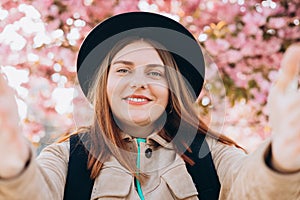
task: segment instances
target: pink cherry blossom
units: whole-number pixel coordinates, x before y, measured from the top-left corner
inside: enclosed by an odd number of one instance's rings
[[[243,32],[239,32],[237,36],[236,37],[228,36],[228,40],[232,46],[232,47],[236,49],[240,49],[247,41],[246,38],[246,34]]]
[[[223,39],[219,39],[213,40],[210,39],[205,42],[206,47],[205,45],[205,47],[208,52],[214,56],[216,56],[218,53],[226,51],[230,46],[230,45],[227,41]]]
[[[3,0],[0,4],[4,14],[0,15],[0,54],[1,66],[12,66],[18,69],[27,69],[29,73],[28,81],[22,85],[28,92],[28,96],[22,97],[28,108],[28,113],[23,122],[24,134],[34,143],[40,145],[48,139],[88,123],[87,119],[91,116],[89,104],[78,87],[76,75],[76,58],[81,42],[90,30],[97,24],[106,18],[119,13],[139,10],[140,3],[147,3],[150,12],[155,12],[177,17],[181,23],[191,31],[197,39],[201,33],[201,45],[206,49],[208,56],[207,67],[206,82],[214,90],[208,90],[199,97],[199,102],[204,97],[209,97],[214,105],[210,115],[203,114],[203,118],[211,116],[216,120],[211,123],[222,124],[217,128],[252,151],[260,142],[270,136],[271,132],[268,126],[265,104],[269,89],[277,77],[282,53],[289,44],[299,40],[300,28],[299,24],[300,4],[298,0],[282,1],[275,1],[276,7],[263,6],[261,1],[256,0],[238,1],[192,0],[169,0],[165,1],[157,0],[126,0],[122,1],[114,0],[109,1],[97,0],[88,1],[80,0],[57,1],[51,0],[23,0],[15,1]],[[74,96],[73,103],[77,105],[72,112],[59,114],[56,109],[57,103],[51,97],[57,87],[72,88],[79,93]],[[20,23],[27,16],[17,8],[22,4],[32,5],[41,16],[29,22],[42,22],[41,31],[27,33]],[[74,30],[78,34],[75,39],[71,39],[67,36]],[[44,41],[35,39],[38,33],[44,37]],[[4,32],[13,27],[13,31],[7,36]],[[14,35],[24,43],[16,43],[16,38],[10,36]],[[76,20],[81,20],[82,26],[75,25]],[[237,94],[242,91],[244,93],[242,97]],[[58,82],[61,78],[64,82]],[[211,32],[207,31],[210,27]],[[222,116],[218,118],[213,116]]]
[[[249,12],[247,13],[241,18],[242,20],[245,24],[258,27],[264,25],[266,22],[266,17],[261,14],[257,12]]]
[[[216,3],[215,10],[217,11],[216,14],[219,20],[222,20],[227,22],[228,23],[233,23],[235,17],[241,14],[241,6],[237,4],[233,4],[227,3],[226,4],[222,3],[218,3],[217,5]],[[222,12],[218,12],[221,10],[222,10]],[[231,14],[228,14],[229,13]]]
[[[115,6],[113,12],[115,13],[113,14],[118,14],[123,13],[126,9],[126,12],[135,11],[139,10],[138,9],[137,4],[138,4],[138,0],[132,0],[130,1],[119,1],[117,5]]]
[[[284,27],[285,25],[286,27],[287,20],[285,18],[281,17],[273,18],[275,17],[271,18],[270,17],[268,24],[268,25],[270,28],[279,29]]]
[[[243,57],[243,56],[240,51],[231,49],[228,50],[222,54],[219,55],[219,59],[223,59],[223,61],[225,61],[227,63],[236,63],[242,59]]]
[[[190,0],[188,1],[182,1],[181,4],[182,8],[185,13],[189,13],[194,12],[199,8],[199,4],[201,3],[201,0]]]

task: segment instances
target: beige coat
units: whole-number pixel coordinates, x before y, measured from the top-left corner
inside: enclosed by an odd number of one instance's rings
[[[300,200],[300,172],[289,174],[281,174],[274,171],[265,164],[265,158],[270,149],[270,142],[267,141],[263,144],[251,155],[246,155],[239,149],[225,145],[207,137],[206,139],[211,150],[212,156],[221,184],[220,200],[245,200],[249,199],[258,200]],[[62,200],[67,171],[69,152],[69,142],[64,143],[52,144],[45,148],[36,160],[32,158],[27,168],[17,177],[7,180],[0,179],[0,200]],[[197,200],[197,192],[193,184],[192,180],[185,167],[184,161],[173,150],[173,146],[169,144],[156,134],[153,134],[147,138],[147,143],[141,143],[141,153],[155,142],[159,144],[159,148],[154,151],[150,159],[141,155],[141,171],[149,175],[149,179],[142,187],[144,196],[146,200],[167,200],[176,199]],[[139,198],[134,186],[134,180],[131,174],[123,167],[118,162],[115,158],[112,158],[106,162],[99,176],[95,181],[91,199],[121,199],[138,200]],[[129,145],[136,145],[136,141],[129,137],[124,137],[128,142]]]

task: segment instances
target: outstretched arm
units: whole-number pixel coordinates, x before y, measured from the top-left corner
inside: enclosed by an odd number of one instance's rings
[[[15,102],[14,92],[7,84],[3,76],[0,73],[0,159],[1,157],[0,166],[0,178],[11,178],[18,175],[24,168],[30,156],[30,149],[29,144],[21,133],[21,128],[19,124],[19,118],[18,114],[16,100]]]
[[[272,139],[272,151],[270,164],[273,169],[283,173],[287,173],[300,171],[300,92],[298,89],[298,82],[300,63],[300,43],[289,46],[284,55],[281,64],[281,71],[278,80],[270,91],[268,100],[269,120],[273,132]]]
[[[43,150],[36,162],[35,157],[30,144],[23,135],[21,127],[19,125],[19,119],[16,102],[14,96],[14,92],[7,84],[7,83],[0,73],[0,159],[0,199],[8,199],[12,200],[19,199],[29,199],[36,200],[43,199],[47,200],[58,199],[62,199],[64,188],[68,162],[68,157],[69,153],[68,144],[64,143],[50,145]]]
[[[293,85],[298,74],[300,57],[300,44],[292,45],[285,53],[283,57],[282,64],[281,73],[278,80],[270,92],[268,102],[270,121],[273,131],[273,135],[257,148],[257,150],[248,155],[236,148],[225,145],[212,139],[208,140],[212,151],[212,155],[214,162],[221,184],[220,199],[228,200],[235,199],[262,199],[266,200],[283,199],[300,199],[300,193],[300,120],[300,92]]]

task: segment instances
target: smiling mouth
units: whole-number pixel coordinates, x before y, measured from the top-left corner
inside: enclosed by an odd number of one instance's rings
[[[141,105],[149,103],[152,100],[148,98],[143,96],[137,97],[139,96],[130,96],[132,97],[127,97],[122,99],[124,100],[128,103],[134,105]]]
[[[125,100],[135,102],[148,102],[149,100],[145,98],[134,98],[128,97],[130,98],[125,98]]]

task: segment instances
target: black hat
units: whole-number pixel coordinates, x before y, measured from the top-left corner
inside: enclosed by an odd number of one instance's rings
[[[157,14],[145,12],[129,12],[111,17],[99,24],[90,32],[83,42],[80,48],[77,60],[77,72],[78,78],[81,88],[85,95],[87,94],[95,73],[107,54],[117,42],[127,37],[137,36],[137,37],[150,39],[158,42],[164,46],[173,56],[179,68],[180,72],[185,79],[188,86],[195,95],[199,95],[203,85],[205,70],[203,55],[200,47],[197,41],[189,31],[182,25],[174,20],[164,16]]]

